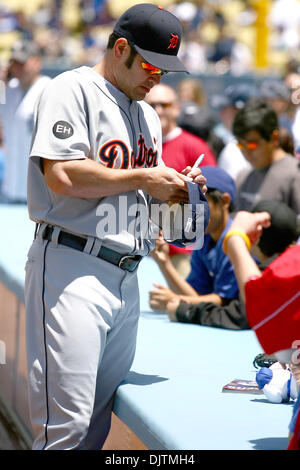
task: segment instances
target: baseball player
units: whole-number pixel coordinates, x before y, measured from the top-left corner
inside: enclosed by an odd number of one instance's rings
[[[84,66],[61,74],[52,80],[43,93],[37,106],[28,173],[28,205],[30,218],[37,223],[36,235],[28,254],[26,269],[25,292],[30,410],[34,435],[33,449],[101,449],[109,431],[114,392],[129,371],[134,357],[139,307],[137,268],[140,261],[153,247],[149,217],[145,228],[141,231],[138,214],[145,213],[152,197],[164,201],[188,201],[187,175],[205,191],[205,179],[199,170],[188,167],[181,173],[164,166],[161,159],[161,132],[160,121],[154,110],[142,100],[152,87],[158,83],[165,71],[186,71],[177,56],[182,32],[180,22],[173,14],[152,4],[139,4],[128,9],[116,23],[103,58],[92,68]]]

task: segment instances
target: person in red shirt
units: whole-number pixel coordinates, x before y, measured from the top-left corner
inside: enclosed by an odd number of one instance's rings
[[[168,85],[161,83],[154,87],[147,95],[146,100],[156,111],[160,119],[162,128],[162,158],[166,166],[173,168],[180,172],[188,166],[192,167],[199,156],[204,152],[205,156],[200,166],[217,166],[217,161],[214,153],[208,144],[202,139],[186,131],[178,126],[177,122],[180,112],[180,105],[176,91]],[[186,278],[190,269],[190,259],[191,249],[180,248],[170,245],[170,254],[172,262],[178,271]]]
[[[192,166],[200,154],[204,153],[205,156],[202,162],[202,166],[217,166],[217,161],[215,155],[209,145],[202,139],[184,130],[178,126],[177,122],[180,112],[180,104],[175,90],[171,87],[162,83],[152,89],[145,99],[156,111],[160,119],[162,128],[163,144],[163,149],[162,156],[166,165],[180,171],[187,166]]]
[[[269,228],[272,219],[268,212],[255,213],[251,214],[245,211],[239,211],[236,215],[231,226],[224,239],[223,248],[232,263],[239,286],[241,296],[245,303],[247,317],[250,327],[255,333],[262,347],[267,354],[274,354],[278,361],[289,365],[299,387],[300,384],[300,343],[299,339],[300,319],[300,245],[296,244],[289,247],[261,273],[253,259],[248,251],[259,239],[263,228]],[[295,404],[292,420],[289,427],[290,435],[288,450],[300,450],[300,394]]]

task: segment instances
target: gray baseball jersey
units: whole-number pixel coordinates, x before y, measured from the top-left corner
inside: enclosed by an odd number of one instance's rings
[[[83,67],[58,75],[47,87],[38,102],[28,173],[28,205],[31,219],[41,224],[28,253],[25,282],[26,334],[30,413],[34,435],[33,449],[100,449],[105,441],[109,428],[115,390],[127,375],[134,357],[140,307],[137,270],[128,271],[98,256],[101,245],[122,253],[148,254],[153,245],[152,228],[149,222],[148,207],[150,196],[141,190],[100,198],[88,198],[70,197],[53,192],[46,184],[41,165],[41,158],[60,160],[91,159],[110,168],[131,169],[161,165],[161,126],[158,116],[150,106],[143,102],[131,101],[91,68]],[[66,231],[88,237],[83,250],[76,249],[63,243],[60,234]],[[51,240],[43,235],[47,224],[54,225]],[[144,212],[143,220],[147,222],[141,231],[139,226],[140,212]],[[106,220],[109,228],[104,231]],[[109,224],[115,217],[115,224]],[[188,219],[192,228],[192,219]]]
[[[158,116],[150,106],[143,102],[131,101],[91,68],[83,67],[64,73],[53,79],[42,95],[37,107],[28,174],[28,202],[30,217],[41,225],[29,251],[26,266],[25,289],[27,352],[30,412],[34,434],[33,449],[97,449],[102,447],[108,433],[114,392],[128,372],[134,357],[139,309],[139,295],[137,273],[124,270],[96,256],[102,244],[121,253],[147,254],[152,244],[149,238],[141,235],[136,222],[137,211],[147,207],[149,196],[142,191],[131,191],[125,194],[94,199],[69,197],[55,193],[46,184],[41,167],[41,157],[57,160],[92,159],[110,168],[132,169],[163,164],[161,160],[161,128]],[[83,252],[57,242],[61,230],[87,236],[87,243]],[[99,223],[105,219],[105,211],[110,211],[110,219],[114,218],[115,209],[116,225],[105,232],[99,229]],[[42,233],[48,223],[54,226],[51,241],[45,240]],[[132,221],[126,220],[130,214]]]
[[[40,98],[37,108],[38,118],[35,122],[28,171],[28,205],[30,218],[37,222],[44,222],[61,227],[73,233],[101,238],[106,247],[117,250],[121,253],[130,253],[147,254],[152,247],[150,225],[149,234],[142,236],[135,231],[136,207],[147,207],[149,196],[141,190],[101,198],[80,198],[68,197],[53,192],[46,184],[42,171],[39,157],[56,160],[68,160],[89,158],[109,168],[130,169],[145,167],[152,167],[163,164],[161,157],[161,126],[158,116],[150,106],[142,101],[138,102],[130,100],[127,96],[89,67],[84,66],[61,74],[53,79]],[[112,211],[111,220],[114,208],[116,217],[115,222],[109,228],[105,222],[106,210]],[[131,218],[124,219],[125,210]]]

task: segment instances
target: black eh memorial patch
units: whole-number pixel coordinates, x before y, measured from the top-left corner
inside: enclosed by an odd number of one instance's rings
[[[54,135],[58,138],[61,139],[66,139],[72,136],[74,132],[73,128],[70,123],[60,120],[62,121],[57,121],[54,125],[52,130]]]

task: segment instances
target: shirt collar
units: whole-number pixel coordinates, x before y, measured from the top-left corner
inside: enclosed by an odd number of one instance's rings
[[[179,136],[182,132],[182,129],[179,127],[177,127],[163,137],[162,142],[164,143],[168,141],[172,140]]]

